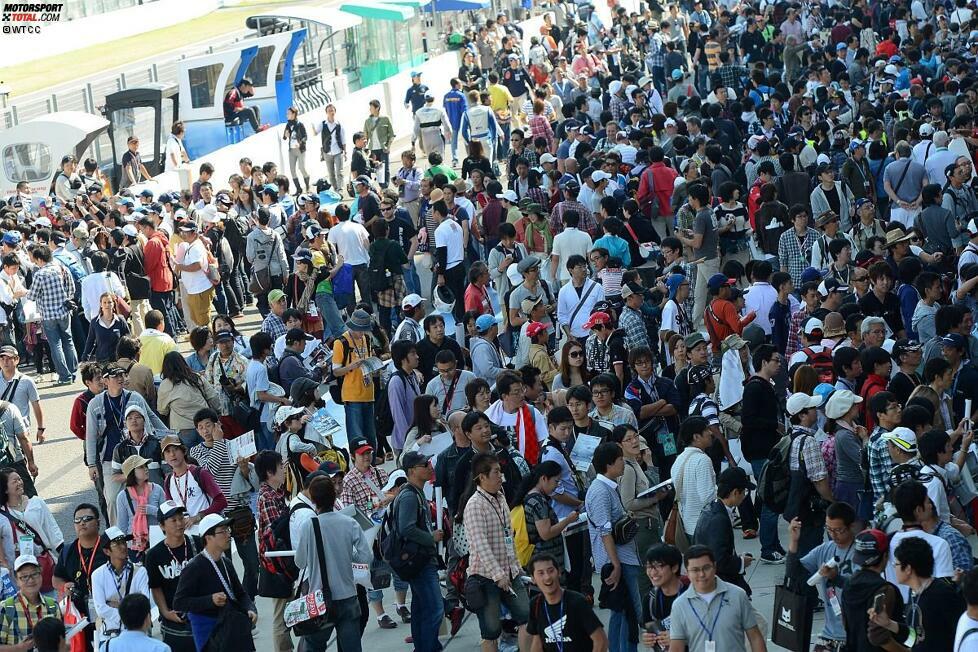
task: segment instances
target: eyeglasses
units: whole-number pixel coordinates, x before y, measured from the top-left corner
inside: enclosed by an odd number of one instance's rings
[[[850,529],[846,527],[834,528],[826,527],[826,531],[830,534],[834,534],[838,535],[846,532]]]
[[[73,520],[74,524],[84,524],[98,519],[98,517],[91,515],[85,515],[87,516],[75,517]]]
[[[21,582],[30,582],[35,581],[41,577],[41,572],[35,572],[29,574],[17,575],[17,579]]]
[[[714,564],[708,564],[701,567],[687,567],[687,571],[689,575],[702,574],[706,574],[714,569]]]
[[[230,534],[232,529],[228,526],[222,526],[214,528],[213,532],[216,534]]]
[[[602,396],[609,395],[613,392],[609,389],[606,388],[602,389],[592,389],[592,396]]]
[[[393,209],[393,207],[386,207],[382,206],[381,209],[382,212],[386,212],[394,210]]]

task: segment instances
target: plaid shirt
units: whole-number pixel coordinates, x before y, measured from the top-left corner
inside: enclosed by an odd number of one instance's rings
[[[804,240],[800,243],[794,228],[789,229],[782,233],[779,241],[778,252],[782,270],[787,270],[790,275],[795,286],[800,288],[802,284],[801,275],[804,270],[810,263],[812,248],[820,235],[818,231],[810,227],[808,227]]]
[[[681,272],[690,283],[690,289],[688,297],[683,303],[683,307],[688,315],[692,315],[694,310],[695,300],[694,293],[696,282],[696,265],[685,261],[685,259],[680,259],[663,268],[662,274],[666,276],[672,273]]]
[[[463,521],[470,552],[469,575],[478,575],[496,581],[503,579],[510,579],[520,576],[523,572],[517,560],[514,547],[511,542],[509,509],[503,494],[490,495],[479,487],[467,502],[464,510]]]
[[[807,475],[811,482],[816,482],[828,477],[828,473],[820,447],[814,436],[814,430],[795,425],[792,429],[792,441],[789,460],[790,470],[796,471],[800,470],[799,457],[799,450],[800,442],[804,441],[804,445],[801,451]]]
[[[647,65],[651,68],[663,68],[665,64],[664,60],[665,54],[665,49],[663,40],[660,34],[656,33],[649,39],[649,49],[646,58]]]
[[[625,331],[626,345],[629,350],[639,346],[649,346],[648,333],[641,315],[638,311],[626,306],[622,310],[619,320],[619,326]]]
[[[953,527],[944,521],[938,521],[938,525],[933,534],[945,540],[948,544],[951,552],[953,567],[964,571],[968,571],[972,569],[974,562],[971,546],[965,537]]]
[[[585,205],[578,201],[574,200],[563,200],[555,205],[552,210],[550,220],[551,232],[555,236],[564,230],[563,216],[565,211],[569,210],[573,210],[577,211],[580,219],[578,228],[582,231],[587,232],[593,235],[597,230],[597,224],[591,212]]]
[[[368,512],[372,510],[372,500],[377,497],[377,493],[370,487],[365,478],[369,477],[379,490],[387,482],[388,476],[387,472],[377,467],[371,467],[366,474],[361,473],[355,466],[351,466],[343,482],[343,490],[340,496],[341,502],[345,505],[353,505],[362,510]]]
[[[65,302],[74,297],[75,289],[75,283],[70,273],[57,263],[51,262],[38,269],[33,278],[32,286],[26,298],[35,301],[43,320],[50,320],[61,319],[69,314],[64,306]]]
[[[742,86],[742,79],[748,76],[748,71],[742,66],[731,64],[724,64],[716,71],[720,75],[722,86],[739,90]]]
[[[801,324],[811,315],[804,304],[800,309],[791,315],[790,324],[788,331],[788,338],[784,358],[789,359],[796,352],[802,349],[799,334],[801,331]]]
[[[265,482],[261,482],[257,501],[258,517],[258,527],[259,535],[258,540],[259,554],[264,555],[264,541],[261,534],[273,524],[288,508],[286,494],[284,486],[276,489]]]
[[[55,599],[40,595],[41,605],[35,609],[31,607],[29,613],[24,610],[26,599],[21,600],[21,593],[0,602],[0,645],[17,645],[23,642],[32,634],[33,626],[41,619],[47,616],[52,616],[60,620],[63,617]]]
[[[878,425],[871,434],[868,446],[869,477],[874,496],[874,500],[878,500],[888,492],[892,484],[891,473],[893,463],[888,451],[887,443],[881,436],[886,432]]]
[[[280,336],[286,334],[287,329],[282,319],[273,312],[270,312],[262,322],[261,330],[271,336],[273,342]]]

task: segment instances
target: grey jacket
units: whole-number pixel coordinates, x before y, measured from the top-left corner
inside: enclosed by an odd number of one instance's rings
[[[373,552],[360,525],[353,518],[337,512],[324,512],[303,524],[299,543],[296,548],[295,564],[304,571],[309,583],[309,592],[322,589],[322,578],[313,527],[319,527],[324,545],[324,555],[330,591],[334,600],[342,600],[356,596],[356,587],[353,576],[352,563],[369,564],[373,558]]]
[[[107,423],[105,398],[108,394],[104,391],[91,399],[86,412],[86,433],[84,455],[85,466],[98,466],[104,457],[105,441],[105,431]],[[123,390],[124,403],[122,410],[123,414],[128,405],[136,405],[142,408],[144,415],[148,415],[148,422],[145,427],[147,435],[156,437],[155,433],[167,431],[167,427],[155,412],[151,410],[145,400],[140,394],[127,390]]]
[[[475,337],[470,340],[470,353],[472,360],[472,369],[476,376],[482,378],[488,382],[490,387],[494,386],[499,373],[505,370],[499,351],[495,346],[481,337]]]
[[[269,269],[272,276],[285,276],[289,270],[288,262],[286,257],[284,245],[279,235],[270,228],[263,229],[257,226],[248,235],[246,241],[246,257],[251,263],[254,271]]]
[[[853,196],[849,189],[842,186],[841,182],[835,181],[835,189],[839,193],[840,201],[840,207],[839,214],[841,231],[850,231],[852,225],[850,214],[850,205],[854,200]],[[821,185],[817,185],[811,194],[811,206],[813,218],[817,218],[821,213],[830,210],[830,204]]]

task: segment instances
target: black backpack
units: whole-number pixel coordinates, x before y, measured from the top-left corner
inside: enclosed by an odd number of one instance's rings
[[[402,500],[406,491],[417,491],[405,486],[400,492],[388,512],[387,534],[381,541],[380,549],[384,560],[388,562],[393,572],[402,579],[409,581],[418,576],[429,563],[431,559],[429,552],[416,542],[408,539],[398,532],[396,518],[398,502]],[[419,497],[419,506],[416,523],[422,527],[425,522],[423,510],[427,508],[427,502],[423,495]]]
[[[789,458],[792,441],[790,434],[782,437],[772,449],[761,471],[757,484],[757,493],[763,504],[767,506],[775,513],[783,514],[787,506],[789,491],[791,485]]]
[[[266,552],[271,551],[282,551],[293,550],[289,525],[291,517],[295,512],[301,509],[312,509],[312,507],[300,500],[297,504],[284,512],[277,518],[260,534],[260,538]],[[262,555],[261,562],[264,569],[270,573],[283,576],[293,582],[299,578],[299,570],[296,565],[293,557],[274,557],[270,558]]]

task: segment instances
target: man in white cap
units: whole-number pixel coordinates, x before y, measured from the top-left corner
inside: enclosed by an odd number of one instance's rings
[[[414,137],[420,144],[422,152],[428,154],[435,152],[443,156],[445,145],[452,140],[452,128],[445,111],[435,105],[435,96],[430,90],[424,93],[424,106],[420,107],[414,114]]]
[[[913,148],[913,160],[919,164],[924,165],[927,158],[934,150],[935,146],[933,139],[935,133],[935,129],[933,125],[925,122],[921,124],[918,130],[921,140]]]
[[[174,598],[173,608],[180,612],[185,612],[191,625],[197,650],[204,649],[223,615],[225,619],[221,634],[225,645],[222,649],[243,652],[255,649],[250,626],[257,622],[257,610],[253,601],[244,590],[232,565],[224,555],[230,550],[231,536],[231,519],[227,519],[218,514],[208,514],[199,524],[198,528],[204,543],[204,549],[183,568]],[[233,602],[239,610],[246,610],[247,617],[239,611],[228,611],[228,604]]]
[[[391,342],[403,339],[416,343],[420,342],[424,336],[424,332],[418,319],[424,316],[424,299],[415,292],[404,297],[401,302],[401,309],[403,318],[394,333]]]
[[[34,650],[31,640],[33,625],[44,616],[51,616],[61,619],[62,615],[55,599],[41,594],[42,578],[41,566],[36,557],[32,555],[20,555],[15,560],[12,567],[19,589],[18,593],[0,603],[0,646],[13,650]]]
[[[832,492],[829,484],[828,475],[820,447],[814,436],[818,417],[817,409],[822,403],[823,397],[818,394],[811,396],[801,392],[790,395],[785,406],[789,416],[791,443],[789,449],[790,471],[796,472],[801,471],[800,458],[804,459],[804,475],[800,474],[791,477],[791,483],[804,483],[809,486],[802,489],[797,495],[816,494],[830,503],[833,499]],[[793,506],[790,502],[784,516],[788,519],[789,509],[792,518],[801,520],[801,531],[797,546],[797,554],[802,557],[822,542],[824,531],[824,518],[822,514],[813,512],[807,505]]]
[[[175,652],[195,652],[191,629],[184,616],[173,609],[174,598],[181,573],[202,546],[199,538],[186,535],[186,508],[172,501],[167,501],[159,505],[156,519],[164,533],[164,539],[151,548],[143,560],[148,576],[148,584],[161,616],[161,632],[163,641]]]
[[[105,531],[101,545],[109,561],[95,570],[92,575],[92,595],[97,616],[96,627],[96,646],[119,635],[122,628],[118,607],[123,598],[132,593],[140,593],[150,599],[147,570],[141,565],[135,564],[129,559],[128,543],[134,536],[125,533],[117,527],[110,527]]]

